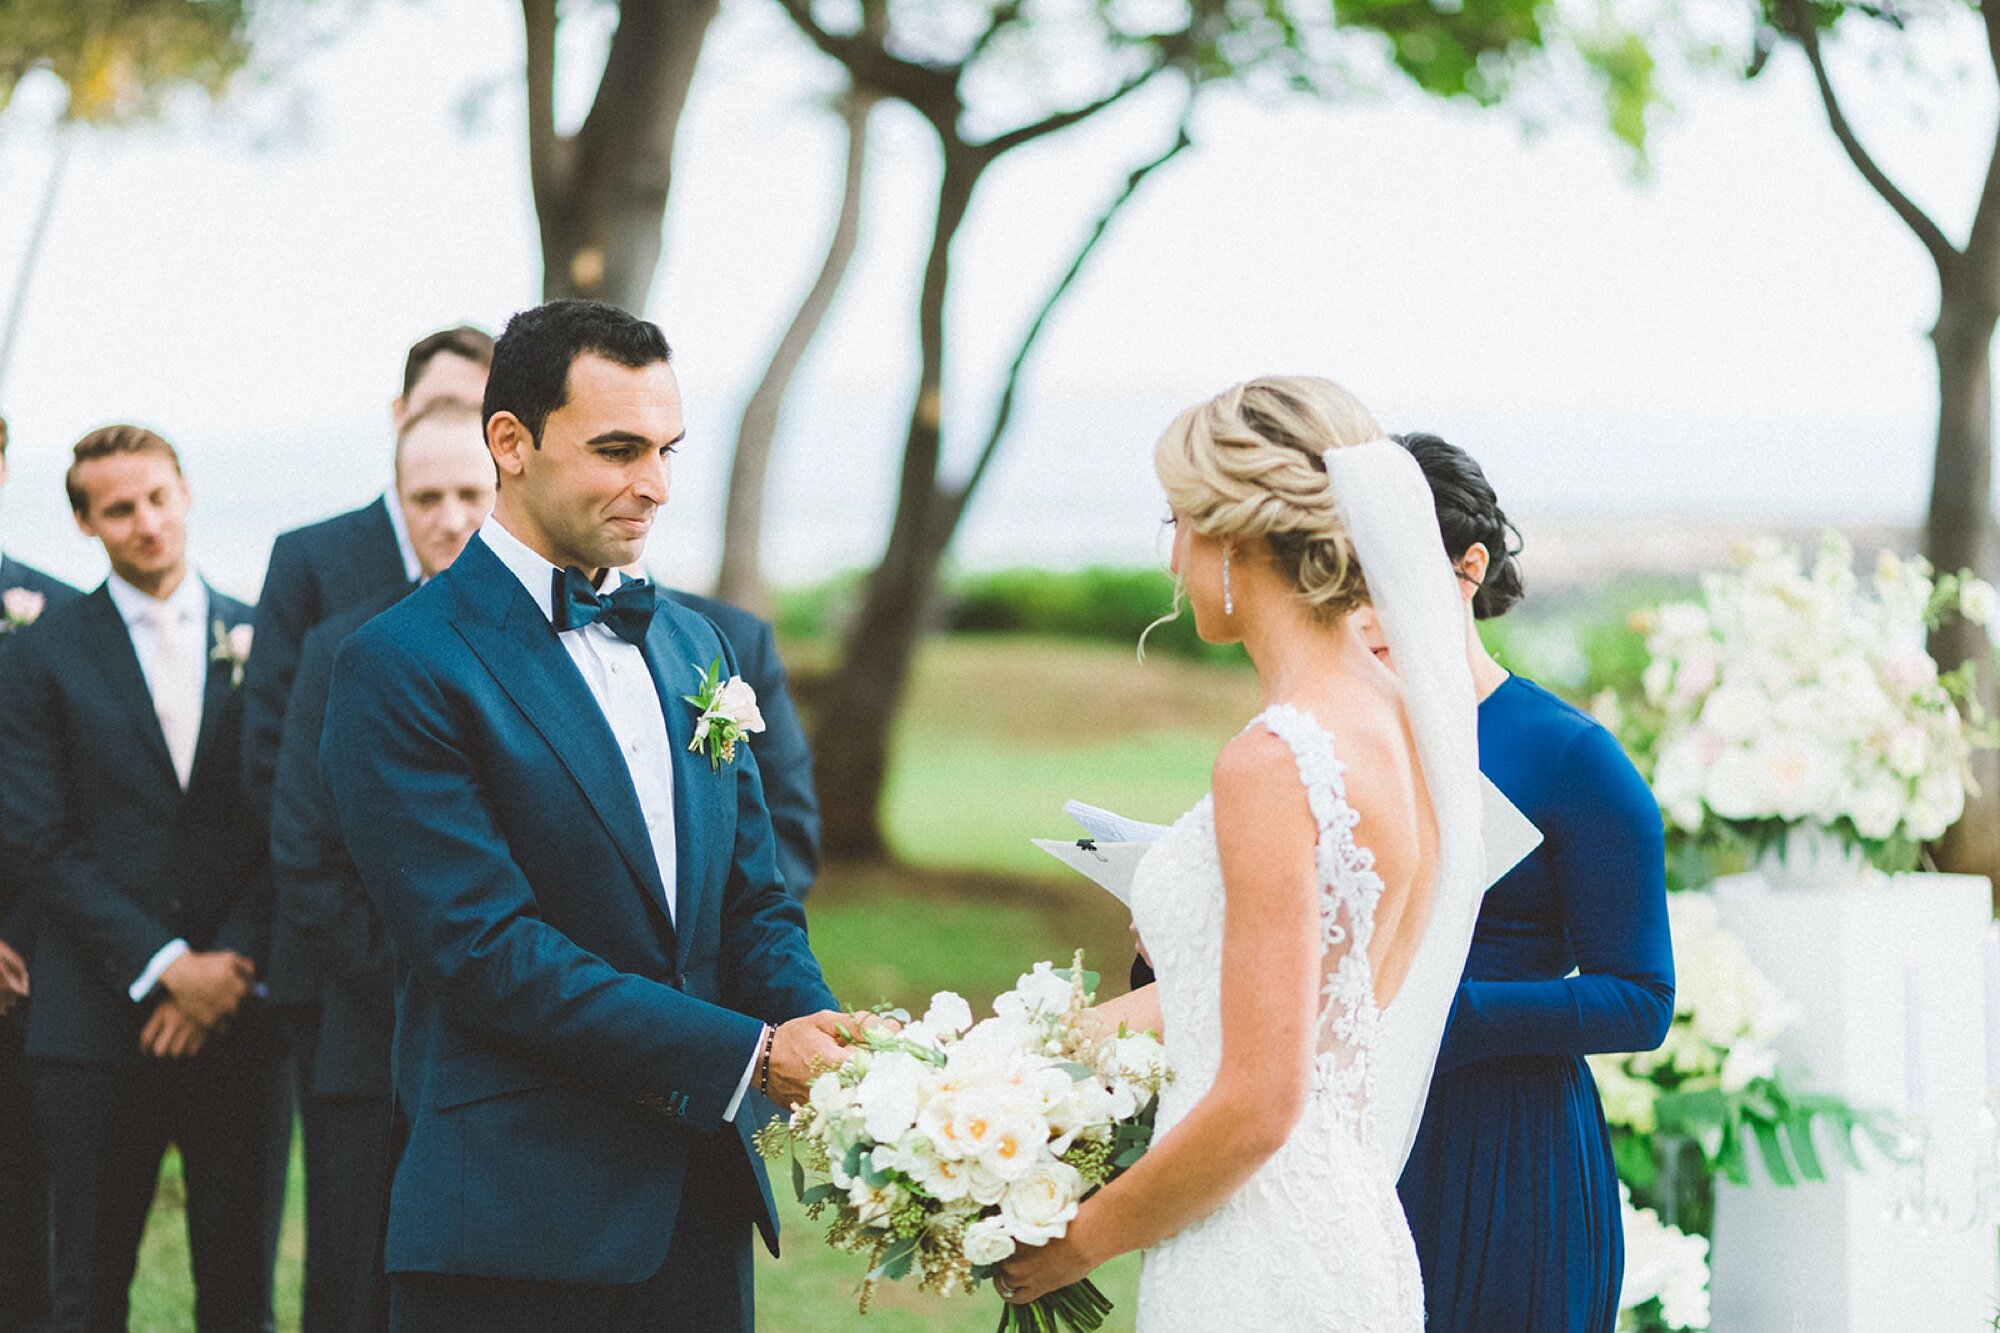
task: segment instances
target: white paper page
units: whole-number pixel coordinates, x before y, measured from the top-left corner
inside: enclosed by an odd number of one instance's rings
[[[1138,841],[1116,842],[1095,842],[1088,849],[1075,840],[1033,839],[1035,845],[1098,884],[1130,909],[1131,881],[1137,866],[1151,846],[1150,842]]]
[[[1105,842],[1130,842],[1141,843],[1156,840],[1167,831],[1168,826],[1134,820],[1072,799],[1063,806],[1064,812],[1083,828],[1090,837]]]
[[[1166,831],[1168,826],[1146,823],[1073,800],[1066,803],[1063,810],[1090,834],[1093,845],[1087,849],[1074,840],[1033,839],[1034,844],[1106,889],[1129,908],[1131,876],[1148,846]],[[1497,787],[1481,775],[1482,825],[1488,889],[1544,841],[1542,834]]]

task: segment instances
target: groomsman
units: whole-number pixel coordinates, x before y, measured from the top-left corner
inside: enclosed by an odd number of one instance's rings
[[[245,740],[241,757],[246,804],[261,828],[270,820],[273,778],[286,706],[305,634],[328,617],[362,602],[399,594],[420,578],[421,568],[402,509],[393,488],[363,507],[278,536],[272,551],[256,617],[256,649],[243,680]],[[322,977],[314,954],[281,916],[274,921],[268,971],[269,1001],[283,1014],[293,1047],[307,1171],[308,1236],[303,1298],[303,1333],[325,1328],[339,1299],[323,1266],[311,1189],[338,1167],[324,1159],[324,1146],[307,1072],[315,1064]],[[493,340],[481,330],[462,325],[425,336],[408,349],[400,395],[391,402],[391,417],[397,430],[435,403],[449,400],[475,405],[482,399]]]
[[[65,483],[78,527],[101,542],[113,573],[93,594],[49,612],[9,650],[0,696],[0,828],[42,912],[28,1044],[51,1179],[54,1331],[124,1329],[137,1252],[167,1145],[181,1151],[199,1330],[260,1330],[272,1327],[271,1236],[288,1132],[282,1037],[252,994],[268,940],[268,854],[244,808],[241,789],[242,669],[251,609],[210,589],[188,569],[185,532],[191,497],[172,446],[152,432],[121,424],[79,440]]]
[[[349,633],[403,597],[414,583],[364,601],[325,620],[306,635],[285,716],[275,780],[271,831],[278,918],[304,942],[320,975],[318,1032],[311,1065],[299,1071],[307,1099],[306,1116],[320,1136],[307,1156],[307,1266],[318,1286],[304,1312],[303,1333],[364,1333],[387,1325],[387,1290],[375,1262],[383,1227],[389,1154],[391,1042],[394,1019],[394,979],[386,934],[368,901],[339,832],[318,761],[335,649]],[[424,580],[448,567],[493,509],[497,481],[478,407],[448,398],[434,403],[405,422],[397,443],[395,498]]]
[[[46,1168],[41,1149],[25,1047],[30,971],[33,959],[33,912],[26,885],[10,862],[0,856],[0,1333],[20,1333],[39,1328],[47,1313],[49,1260]],[[14,638],[44,612],[81,596],[77,590],[0,552],[0,665]],[[6,481],[7,422],[0,416],[0,487]]]

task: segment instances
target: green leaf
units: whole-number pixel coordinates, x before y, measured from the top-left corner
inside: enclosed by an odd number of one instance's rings
[[[1794,1107],[1786,1123],[1790,1148],[1798,1166],[1799,1173],[1806,1181],[1821,1182],[1827,1178],[1813,1139],[1814,1113],[1806,1107]]]
[[[1094,1071],[1087,1066],[1074,1062],[1065,1062],[1056,1066],[1072,1077],[1073,1081],[1081,1082],[1094,1077]]]
[[[1786,1156],[1777,1124],[1766,1120],[1757,1119],[1750,1122],[1752,1130],[1760,1148],[1766,1171],[1773,1183],[1782,1187],[1795,1187],[1797,1179]]]
[[[795,1155],[792,1162],[791,1176],[796,1198],[802,1203],[808,1202],[805,1197],[807,1190],[806,1176],[801,1163]]]
[[[1083,987],[1086,993],[1095,994],[1099,987],[1101,979],[1100,974],[1094,971],[1086,970],[1082,973],[1083,981]],[[1052,968],[1052,974],[1067,981],[1073,980],[1075,973],[1075,968]]]
[[[868,1274],[867,1280],[899,1280],[908,1274],[918,1247],[918,1240],[913,1238],[895,1240],[884,1252],[881,1260]]]

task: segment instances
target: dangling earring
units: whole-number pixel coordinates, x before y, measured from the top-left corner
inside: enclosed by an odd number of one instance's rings
[[[1231,546],[1225,543],[1222,561],[1222,577],[1225,615],[1233,615],[1233,596],[1231,584]]]

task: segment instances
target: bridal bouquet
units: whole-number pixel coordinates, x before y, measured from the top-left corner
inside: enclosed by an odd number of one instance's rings
[[[1952,614],[1991,629],[1996,617],[1996,590],[1968,574],[1935,576],[1927,564],[1882,551],[1870,580],[1856,578],[1849,544],[1829,534],[1810,563],[1772,539],[1747,544],[1737,551],[1733,570],[1704,576],[1701,600],[1666,604],[1637,618],[1651,659],[1643,675],[1645,723],[1638,748],[1651,754],[1653,787],[1670,825],[1692,835],[1720,826],[1762,848],[1774,845],[1790,827],[1818,827],[1861,849],[1885,869],[1914,866],[1919,844],[1939,838],[1963,811],[1972,746],[1994,742],[1971,700],[1972,668],[1941,674],[1925,647],[1926,633]]]
[[[875,1028],[856,1036],[857,1052],[843,1067],[821,1074],[788,1122],[774,1120],[758,1137],[758,1148],[772,1161],[790,1150],[794,1188],[814,1219],[831,1211],[826,1243],[869,1258],[860,1301],[865,1313],[875,1282],[916,1275],[924,1291],[971,1293],[1018,1249],[1060,1238],[1085,1197],[1138,1160],[1150,1142],[1158,1092],[1168,1077],[1161,1043],[1148,1033],[1102,1033],[1086,1016],[1094,980],[1081,969],[1081,955],[1066,972],[1043,961],[994,1001],[994,1016],[975,1024],[967,1001],[947,991],[933,997],[929,1011],[894,1034]],[[1004,1306],[1001,1331],[1096,1330],[1112,1306],[1087,1280],[1049,1295],[1030,1306]]]

